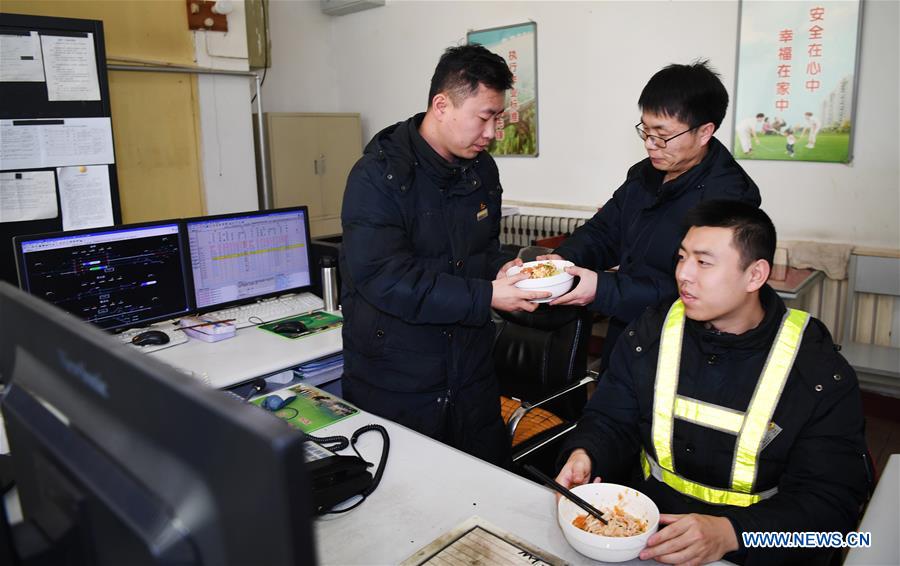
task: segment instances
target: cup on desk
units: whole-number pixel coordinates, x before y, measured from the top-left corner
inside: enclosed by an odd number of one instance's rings
[[[785,280],[787,274],[788,262],[788,252],[786,248],[776,248],[774,256],[774,262],[770,276],[771,279],[779,281]]]

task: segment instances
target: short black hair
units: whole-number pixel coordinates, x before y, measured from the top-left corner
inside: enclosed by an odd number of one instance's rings
[[[478,90],[478,85],[483,84],[488,88],[501,92],[511,89],[513,82],[513,76],[505,60],[479,44],[473,44],[447,48],[436,66],[431,82],[428,103],[430,108],[434,96],[442,92],[448,92],[455,105]]]
[[[733,244],[738,251],[742,261],[741,270],[745,269],[752,263],[760,259],[766,260],[771,267],[773,263],[777,239],[776,229],[768,215],[762,210],[752,205],[743,202],[730,200],[711,200],[701,202],[687,212],[684,222],[686,230],[692,227],[716,227],[733,229]]]
[[[654,74],[641,92],[638,103],[640,110],[664,116],[673,117],[693,128],[712,122],[717,130],[724,119],[729,99],[728,94],[718,75],[709,65],[708,60],[698,60],[689,65],[673,64],[666,67]]]

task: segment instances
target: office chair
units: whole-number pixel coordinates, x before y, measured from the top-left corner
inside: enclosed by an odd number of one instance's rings
[[[501,412],[510,434],[514,467],[518,468],[528,462],[552,474],[556,453],[546,448],[557,443],[565,433],[573,429],[587,399],[587,385],[597,380],[597,373],[587,373],[588,341],[590,337],[593,315],[585,309],[578,307],[551,307],[542,304],[535,312],[500,313],[494,348],[494,359],[501,392]]]

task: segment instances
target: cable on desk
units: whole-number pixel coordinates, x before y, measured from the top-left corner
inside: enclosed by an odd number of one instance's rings
[[[301,432],[305,440],[314,442],[333,452],[337,452],[346,448],[350,445],[350,441],[345,436],[340,436],[318,437]]]
[[[366,461],[361,455],[356,447],[356,443],[359,437],[366,432],[375,431],[379,432],[382,436],[383,442],[383,447],[381,456],[371,484],[368,488],[360,493],[361,499],[349,507],[338,510],[330,510],[323,514],[331,514],[344,513],[354,509],[364,502],[367,497],[377,489],[383,475],[390,446],[389,434],[383,426],[376,424],[371,424],[362,427],[356,430],[351,437],[350,444],[357,456],[364,461]]]

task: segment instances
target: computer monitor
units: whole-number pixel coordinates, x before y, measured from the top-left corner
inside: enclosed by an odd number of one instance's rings
[[[191,266],[194,300],[198,310],[208,310],[276,295],[310,290],[312,281],[310,261],[308,211],[306,206],[301,207],[196,218],[185,220]]]
[[[176,221],[159,222],[14,237],[14,246],[20,288],[52,303],[82,319],[108,330],[122,329],[185,315],[193,310],[188,289],[187,261],[180,224]]]
[[[136,354],[113,338],[55,307],[0,281],[0,379],[9,383],[1,401],[24,522],[46,538],[51,550],[42,563],[113,565],[166,564],[314,564],[316,559],[310,525],[312,508],[301,434],[280,419],[225,392],[207,388],[150,357]]]

